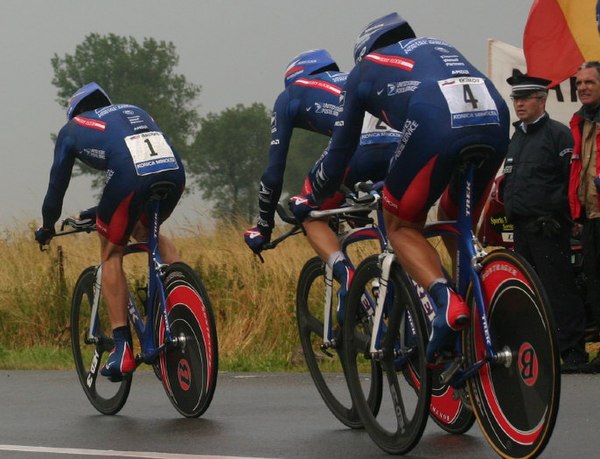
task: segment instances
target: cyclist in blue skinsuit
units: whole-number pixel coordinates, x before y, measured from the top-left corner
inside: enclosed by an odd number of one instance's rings
[[[401,132],[397,151],[392,160],[383,193],[385,220],[390,242],[399,261],[413,279],[428,289],[436,305],[436,313],[427,353],[429,363],[437,362],[442,350],[453,347],[456,332],[465,326],[469,319],[470,312],[463,299],[448,286],[442,270],[439,255],[421,233],[428,211],[441,195],[440,213],[450,216],[456,215],[455,193],[448,188],[459,150],[471,144],[488,144],[497,152],[478,169],[474,189],[478,210],[482,206],[494,176],[505,156],[509,139],[509,113],[505,103],[490,81],[450,44],[434,38],[417,38],[409,24],[395,12],[369,23],[359,35],[355,47],[355,68],[350,72],[341,99],[341,111],[327,152],[319,168],[310,174],[310,193],[292,199],[291,207],[297,218],[304,219],[317,204],[336,191],[360,138],[361,124],[367,111]]]
[[[167,181],[176,185],[178,191],[161,203],[161,222],[169,216],[177,204],[185,185],[185,173],[180,158],[151,117],[139,107],[125,104],[113,105],[105,91],[95,83],[89,83],[76,92],[68,102],[67,113],[68,121],[58,134],[47,192],[42,207],[43,224],[35,233],[35,240],[42,245],[47,244],[55,234],[54,226],[61,214],[63,201],[76,158],[95,169],[106,171],[106,184],[98,205],[96,223],[101,245],[102,277],[103,292],[108,308],[115,346],[105,366],[101,367],[101,374],[116,381],[135,369],[135,362],[127,319],[127,287],[123,267],[123,252],[130,236],[138,240],[147,240],[147,216],[143,207],[150,195],[150,186],[157,181]],[[169,239],[160,235],[159,248],[163,261],[169,264],[179,260],[176,249]]]
[[[338,99],[348,74],[341,72],[331,55],[325,49],[316,49],[304,52],[293,58],[286,70],[284,78],[285,89],[277,98],[272,111],[271,129],[272,135],[267,166],[261,178],[258,199],[260,214],[256,226],[245,232],[245,241],[252,250],[258,254],[264,245],[269,242],[274,225],[274,217],[282,189],[287,156],[293,130],[299,128],[331,137],[338,110]]]
[[[269,163],[261,179],[259,195],[260,216],[256,226],[245,232],[245,241],[254,252],[260,252],[264,244],[270,241],[276,207],[282,189],[283,177],[292,130],[297,127],[330,136],[337,118],[339,97],[348,74],[339,72],[337,65],[328,52],[322,49],[303,52],[292,60],[285,73],[285,89],[278,97],[273,108],[272,139],[269,154]],[[357,181],[370,179],[375,181],[383,180],[400,134],[372,116],[364,122],[360,145],[346,174],[345,184],[351,186]],[[344,297],[352,277],[353,269],[342,253],[336,236],[329,227],[327,220],[314,220],[305,224],[308,240],[319,256],[333,268],[335,277],[341,284],[340,295]],[[339,194],[319,207],[323,209],[335,207],[343,202],[343,195]]]

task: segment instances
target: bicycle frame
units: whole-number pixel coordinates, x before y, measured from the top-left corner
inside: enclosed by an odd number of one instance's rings
[[[458,373],[460,362],[456,362],[442,374],[442,380],[456,388],[462,386],[466,380],[488,362],[508,363],[511,356],[502,352],[496,352],[493,346],[479,275],[480,268],[480,262],[487,254],[481,247],[473,231],[472,207],[473,199],[473,183],[474,175],[477,164],[470,160],[459,171],[462,176],[460,181],[459,210],[457,220],[440,221],[425,226],[424,233],[426,237],[441,236],[450,236],[457,237],[459,242],[457,256],[457,285],[458,293],[464,298],[470,285],[472,286],[476,309],[477,317],[471,320],[479,320],[486,351],[483,359],[475,363],[464,372]],[[392,264],[395,260],[395,256],[391,248],[387,248],[381,255],[381,264],[382,272],[380,282],[380,291],[376,306],[374,322],[370,345],[370,353],[375,358],[381,357],[381,351],[380,343],[382,318]]]
[[[368,240],[377,240],[380,245],[380,250],[384,250],[386,246],[386,241],[385,228],[383,224],[383,215],[382,211],[378,205],[379,195],[375,195],[374,201],[367,205],[358,205],[333,209],[313,211],[309,214],[313,218],[327,217],[342,214],[365,211],[371,211],[375,210],[377,213],[377,226],[354,228],[338,235],[338,239],[343,253],[347,256],[347,250],[349,246],[357,242]],[[331,323],[332,315],[333,281],[333,269],[326,264],[325,271],[324,313],[323,330],[323,339],[322,350],[325,351],[329,348],[337,345],[333,332],[333,328]]]
[[[177,341],[171,334],[169,321],[167,313],[165,292],[161,281],[166,264],[162,263],[158,249],[159,224],[159,211],[160,201],[154,198],[151,204],[152,210],[149,231],[149,240],[145,242],[138,242],[130,243],[126,246],[125,255],[144,252],[148,257],[149,276],[148,281],[148,294],[145,302],[146,318],[145,321],[137,306],[131,292],[128,293],[128,303],[127,310],[130,321],[135,330],[141,345],[141,353],[135,357],[138,365],[142,362],[149,364],[154,363],[160,352],[167,346]],[[102,265],[98,265],[95,276],[94,294],[90,326],[86,343],[90,344],[96,341],[95,335],[97,331],[98,310],[101,296]],[[159,312],[164,319],[165,329],[165,342],[162,346],[156,347],[154,341],[153,320],[156,305],[153,300],[158,295],[159,301]]]

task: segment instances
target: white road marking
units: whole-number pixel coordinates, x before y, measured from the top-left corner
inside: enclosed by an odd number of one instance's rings
[[[197,455],[191,454],[164,453],[156,452],[130,451],[101,450],[91,449],[65,448],[38,447],[34,446],[14,445],[0,445],[0,451],[29,452],[43,454],[52,454],[75,455],[92,456],[115,457],[145,458],[152,459],[258,459],[256,458],[248,458],[240,456]]]

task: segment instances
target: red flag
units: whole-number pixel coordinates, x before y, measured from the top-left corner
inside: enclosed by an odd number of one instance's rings
[[[544,78],[552,81],[551,86],[558,84],[575,74],[579,66],[585,61],[600,60],[600,39],[596,18],[597,0],[534,0],[525,28],[523,42],[524,52],[527,65],[527,73],[531,75]]]

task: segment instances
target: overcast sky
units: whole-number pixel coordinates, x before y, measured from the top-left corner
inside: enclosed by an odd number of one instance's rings
[[[283,86],[283,71],[292,57],[304,50],[323,47],[329,50],[343,71],[351,70],[353,41],[361,28],[373,19],[395,11],[409,21],[418,36],[432,36],[449,41],[465,54],[471,62],[485,72],[487,67],[487,39],[494,38],[521,48],[523,29],[532,0],[372,0],[169,0],[105,0],[101,2],[62,0],[0,0],[0,56],[1,68],[0,101],[0,138],[3,145],[3,165],[0,169],[0,227],[20,225],[40,218],[41,203],[45,194],[53,149],[50,134],[59,130],[65,122],[65,109],[56,103],[57,90],[51,83],[53,75],[50,60],[55,53],[62,57],[73,52],[90,32],[131,36],[141,42],[146,37],[173,42],[180,57],[177,73],[183,74],[188,81],[203,86],[197,108],[202,116],[210,112],[219,112],[238,103],[263,102],[269,109]],[[65,199],[63,214],[68,215],[94,203],[87,178],[73,181]],[[186,198],[174,215],[174,222],[194,224],[205,216],[198,195]]]

